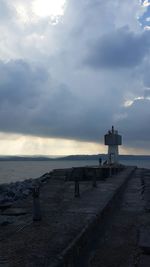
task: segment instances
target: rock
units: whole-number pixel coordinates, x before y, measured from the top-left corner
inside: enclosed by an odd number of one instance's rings
[[[0,193],[2,193],[6,191],[7,189],[7,184],[3,184],[1,185],[0,186]]]
[[[12,224],[13,222],[12,218],[10,218],[6,216],[5,218],[0,218],[0,224],[1,226],[5,226],[9,224]]]
[[[11,207],[12,203],[13,202],[8,202],[0,204],[0,210],[4,210],[10,207]]]
[[[13,198],[15,196],[15,192],[13,191],[8,191],[7,196]]]
[[[47,181],[51,176],[51,174],[49,173],[45,173],[40,177],[36,179],[29,178],[29,179],[22,181],[18,181],[14,183],[13,182],[9,184],[4,184],[0,185],[0,204],[16,201],[16,200],[25,198],[26,197],[31,193],[33,189],[36,185],[40,186],[45,183],[47,182]]]
[[[23,192],[23,195],[28,196],[31,191],[29,189],[25,189]]]
[[[43,182],[47,181],[51,176],[50,173],[46,173],[40,177],[40,181]]]
[[[8,209],[1,214],[2,215],[17,216],[21,215],[25,215],[27,213],[25,209],[21,208],[10,208]]]

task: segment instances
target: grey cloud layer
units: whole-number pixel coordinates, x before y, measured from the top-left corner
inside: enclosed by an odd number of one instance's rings
[[[150,37],[148,32],[140,33],[141,34],[136,34],[130,31],[126,28],[122,28],[120,29],[107,35],[102,36],[99,40],[95,41],[95,43],[90,49],[90,53],[87,58],[86,62],[88,65],[97,69],[100,68],[127,68],[134,67],[141,63],[141,61],[143,61],[145,56],[149,53],[150,45]]]
[[[149,52],[150,40],[150,33],[140,29],[134,12],[138,12],[139,5],[137,0],[122,3],[118,0],[114,1],[83,1],[68,0],[68,6],[62,23],[55,26],[50,25],[47,18],[26,25],[19,21],[12,6],[7,7],[8,1],[5,1],[5,18],[9,21],[9,11],[12,15],[11,22],[1,26],[2,34],[7,40],[3,40],[0,44],[0,77],[0,131],[13,132],[42,136],[70,138],[76,140],[103,141],[103,134],[114,123],[124,135],[125,144],[129,146],[150,148],[150,125],[149,121],[150,109],[149,91],[150,83],[149,74],[150,58]],[[122,106],[126,100],[132,100],[133,104],[127,107]],[[24,0],[19,0],[24,4]]]
[[[49,78],[46,69],[36,68],[32,68],[26,63],[22,61],[11,61],[5,64],[1,62],[0,69],[2,76],[0,83],[0,123],[2,131],[15,132],[44,136],[62,137],[86,140],[98,140],[101,129],[99,122],[104,119],[101,110],[103,103],[103,99],[95,101],[95,106],[87,103],[83,96],[82,98],[77,96],[65,85],[61,84],[55,87]],[[103,107],[103,111],[107,117],[107,122],[111,122],[104,105]]]

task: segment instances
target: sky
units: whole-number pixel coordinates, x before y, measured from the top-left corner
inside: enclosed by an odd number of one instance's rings
[[[104,145],[104,135],[113,125],[123,137],[123,145],[119,151],[124,154],[150,154],[150,0],[128,0],[124,1],[116,0],[28,0],[0,0],[0,7],[0,143],[0,155],[56,155],[105,153],[108,149]]]

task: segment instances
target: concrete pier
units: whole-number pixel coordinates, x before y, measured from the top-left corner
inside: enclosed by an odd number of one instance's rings
[[[111,219],[111,212],[120,198],[129,180],[133,177],[137,167],[126,167],[122,171],[115,174],[116,170],[108,179],[97,179],[96,187],[92,186],[93,181],[80,180],[80,198],[74,198],[74,181],[69,180],[63,173],[63,171],[58,171],[60,175],[56,175],[56,171],[52,178],[40,189],[40,202],[42,213],[42,221],[32,221],[32,196],[28,196],[26,200],[19,201],[15,203],[13,208],[21,208],[25,211],[25,215],[16,216],[15,219],[12,215],[12,223],[0,228],[0,263],[3,261],[5,265],[1,266],[8,267],[33,267],[35,266],[40,267],[44,266],[51,267],[84,266],[82,263],[82,258],[93,243],[99,230],[99,227],[104,227],[105,221]],[[0,212],[0,218],[4,217],[3,212]],[[147,199],[147,206],[149,203]]]

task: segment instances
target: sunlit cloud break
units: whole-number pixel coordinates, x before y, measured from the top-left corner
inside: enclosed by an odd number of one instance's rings
[[[144,29],[149,31],[150,30],[150,26],[145,26]]]
[[[145,0],[143,3],[143,6],[146,7],[150,6],[150,4],[149,0]]]
[[[30,23],[35,22],[41,19],[48,18],[48,17],[52,20],[56,20],[54,21],[59,22],[59,18],[63,16],[65,11],[66,4],[66,0],[56,0],[58,1],[52,0],[32,0],[30,6],[28,3],[24,2],[14,2],[14,7],[16,10],[19,18],[21,22],[26,23]]]
[[[67,1],[63,0],[34,0],[32,4],[32,7],[33,13],[40,17],[44,17],[53,16],[53,17],[58,16],[62,16],[64,14],[65,2]]]

